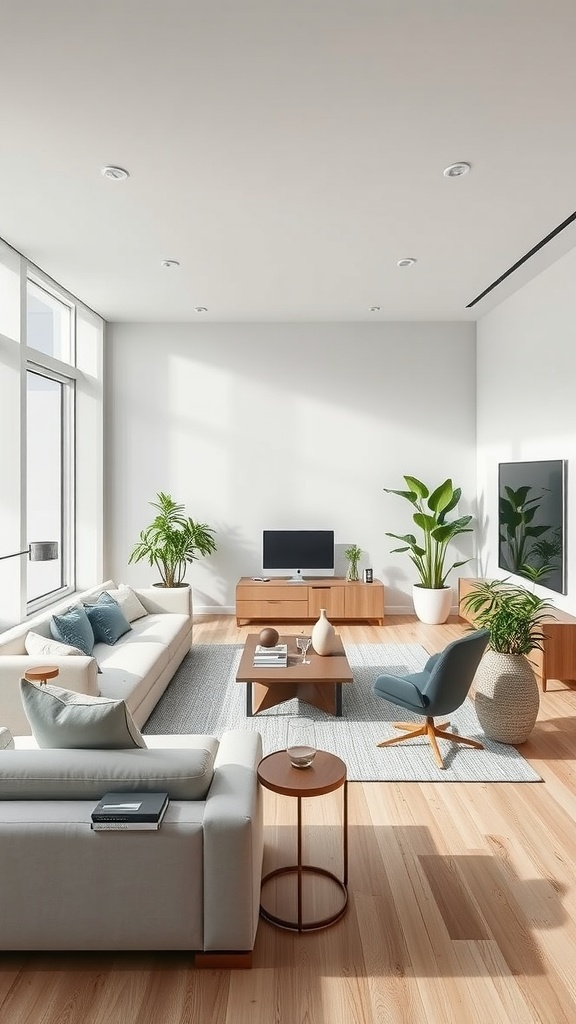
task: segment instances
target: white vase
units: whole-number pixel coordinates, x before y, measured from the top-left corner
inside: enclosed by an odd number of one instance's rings
[[[420,585],[413,585],[413,600],[415,612],[420,621],[431,624],[440,624],[445,622],[450,613],[452,598],[452,591],[450,587],[446,587],[438,589],[425,588]]]
[[[327,618],[326,609],[320,609],[320,617],[314,625],[311,632],[312,644],[314,651],[319,655],[326,656],[332,653],[334,646],[335,628]]]

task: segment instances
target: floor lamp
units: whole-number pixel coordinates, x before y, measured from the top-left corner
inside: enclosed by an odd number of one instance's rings
[[[58,541],[44,541],[42,542],[31,542],[27,549],[7,555],[0,556],[0,560],[16,557],[27,553],[30,561],[44,561],[53,560],[58,558]]]

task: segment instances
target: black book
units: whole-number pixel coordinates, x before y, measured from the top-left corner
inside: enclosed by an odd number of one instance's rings
[[[107,792],[96,806],[91,815],[93,825],[132,825],[136,827],[146,825],[154,827],[159,825],[169,803],[169,797],[167,792]]]

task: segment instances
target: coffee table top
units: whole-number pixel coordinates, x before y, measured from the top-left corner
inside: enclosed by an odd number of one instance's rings
[[[337,789],[346,782],[347,770],[345,763],[338,756],[326,751],[318,750],[312,764],[307,768],[300,769],[292,766],[285,749],[269,754],[260,761],[257,771],[259,781],[266,788],[279,794],[296,797],[324,795]]]
[[[253,660],[255,647],[259,642],[259,633],[252,633],[247,636],[243,652],[236,675],[236,682],[270,682],[274,680],[285,682],[304,682],[317,683],[328,682],[349,683],[353,681],[352,671],[348,662],[341,639],[336,634],[333,653],[326,656],[320,656],[310,647],[306,656],[311,664],[302,664],[302,656],[296,647],[296,635],[284,635],[279,637],[279,643],[287,644],[288,656],[288,667],[254,667]]]

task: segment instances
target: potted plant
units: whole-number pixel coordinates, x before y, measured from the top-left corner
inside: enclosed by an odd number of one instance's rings
[[[352,545],[344,551],[349,564],[346,576],[346,581],[358,581],[359,577],[358,570],[358,563],[362,555],[362,550],[356,545]]]
[[[184,513],[184,505],[176,503],[169,494],[158,492],[156,500],[149,503],[159,511],[150,525],[140,533],[140,537],[129,558],[129,563],[147,561],[152,566],[156,566],[162,581],[153,585],[161,587],[178,587],[187,586],[184,579],[188,564],[200,556],[208,555],[216,550],[216,544],[213,536],[214,530],[204,523],[196,522]]]
[[[446,585],[446,578],[451,570],[465,564],[470,559],[458,560],[446,567],[446,560],[449,546],[456,536],[471,531],[472,516],[468,515],[449,520],[448,515],[456,508],[461,496],[461,489],[454,487],[451,478],[447,479],[432,491],[423,483],[413,476],[403,476],[409,490],[398,490],[384,488],[385,492],[397,495],[407,500],[414,508],[413,521],[420,532],[418,537],[413,534],[398,535],[387,531],[386,535],[403,542],[403,546],[392,549],[392,553],[408,551],[421,581],[413,586],[413,596],[415,611],[420,620],[429,623],[441,623],[447,620],[451,605],[451,588]]]
[[[539,691],[533,669],[527,656],[537,650],[542,650],[544,636],[542,622],[550,613],[551,603],[521,586],[513,584],[508,579],[479,580],[463,600],[464,608],[470,615],[474,628],[488,628],[490,639],[474,680],[476,712],[481,725],[486,735],[500,742],[515,744],[525,742],[534,725],[539,711]]]

